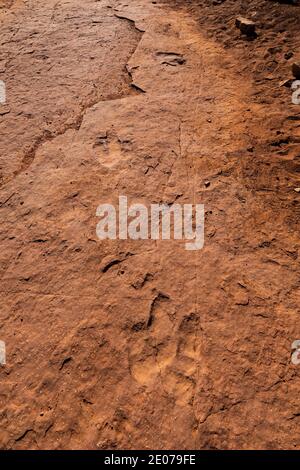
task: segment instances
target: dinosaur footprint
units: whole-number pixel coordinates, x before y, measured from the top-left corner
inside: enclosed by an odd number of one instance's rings
[[[98,158],[101,164],[106,167],[111,168],[126,160],[129,156],[126,146],[128,145],[128,142],[122,142],[116,134],[107,133],[98,137],[94,145],[94,148],[97,148],[97,152]]]

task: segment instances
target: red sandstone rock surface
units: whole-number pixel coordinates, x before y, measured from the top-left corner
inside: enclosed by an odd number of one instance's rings
[[[279,85],[292,77],[290,64],[299,58],[299,6],[264,0],[186,1],[48,0],[0,1],[0,5],[1,39],[0,79],[6,83],[7,101],[0,116],[0,195],[1,241],[0,262],[1,284],[0,339],[6,343],[7,365],[0,368],[0,446],[4,449],[300,449],[299,368],[290,362],[291,343],[300,337],[299,314],[299,234],[300,194],[294,189],[300,186],[300,105],[291,104],[292,89]],[[181,241],[99,241],[96,236],[96,207],[105,201],[115,204],[123,193],[134,203],[204,203],[206,212],[205,243],[203,251],[186,252]],[[234,24],[239,15],[255,22],[257,37],[243,36]]]

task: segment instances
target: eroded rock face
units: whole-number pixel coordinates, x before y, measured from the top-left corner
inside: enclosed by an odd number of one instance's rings
[[[0,0],[0,9],[6,9],[10,8],[13,4],[14,0]]]
[[[81,0],[44,2],[37,0],[17,3],[1,17],[3,57],[0,79],[6,81],[8,114],[0,116],[2,184],[0,194],[1,240],[0,263],[1,280],[0,339],[6,346],[6,366],[0,368],[1,392],[0,443],[6,449],[206,448],[299,448],[300,438],[295,418],[299,408],[297,366],[290,362],[290,344],[299,337],[297,320],[299,265],[298,196],[294,189],[297,185],[299,129],[292,103],[262,102],[257,86],[241,68],[241,57],[206,37],[195,11],[170,8],[147,0],[86,2],[83,9]],[[102,203],[117,204],[119,195],[126,195],[131,202],[205,203],[206,222],[204,250],[187,252],[180,241],[97,240],[96,234],[96,207]]]
[[[43,143],[65,133],[70,129],[79,127],[86,108],[99,101],[114,99],[135,92],[130,86],[130,78],[123,66],[134,51],[142,35],[130,23],[116,18],[113,11],[106,2],[87,2],[85,9],[80,1],[62,3],[60,7],[55,7],[55,3],[39,3],[35,6],[30,2],[20,2],[3,17],[2,25],[1,68],[0,77],[5,79],[7,91],[7,104],[10,110],[9,116],[0,122],[1,141],[0,168],[0,185],[27,169],[33,160],[38,147]],[[16,21],[21,20],[25,25],[17,31]]]

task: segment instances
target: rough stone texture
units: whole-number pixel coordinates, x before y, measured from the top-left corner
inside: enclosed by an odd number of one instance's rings
[[[1,282],[0,337],[6,343],[7,365],[0,369],[0,440],[2,449],[44,449],[169,448],[198,449],[300,448],[299,418],[299,368],[291,363],[291,343],[299,337],[299,196],[293,189],[299,185],[299,121],[288,90],[278,85],[284,77],[280,68],[277,83],[276,67],[261,70],[265,63],[260,51],[275,44],[247,43],[230,32],[224,33],[227,44],[206,36],[220,19],[206,16],[207,31],[198,18],[197,2],[181,10],[177,1],[154,4],[149,0],[101,1],[57,1],[16,1],[10,9],[1,13],[1,79],[6,81],[10,112],[0,117],[2,186],[0,192],[1,241],[0,262]],[[103,202],[117,203],[118,195],[127,195],[131,202],[201,202],[206,206],[206,242],[203,251],[187,252],[180,241],[99,241],[96,237],[96,207]],[[270,78],[279,96],[275,102],[263,87],[271,89]],[[252,53],[254,64],[245,59],[245,70],[241,69],[241,59]],[[283,53],[290,44],[279,40]],[[231,41],[236,41],[238,51],[230,50]],[[255,65],[254,75],[249,76],[249,65]]]

